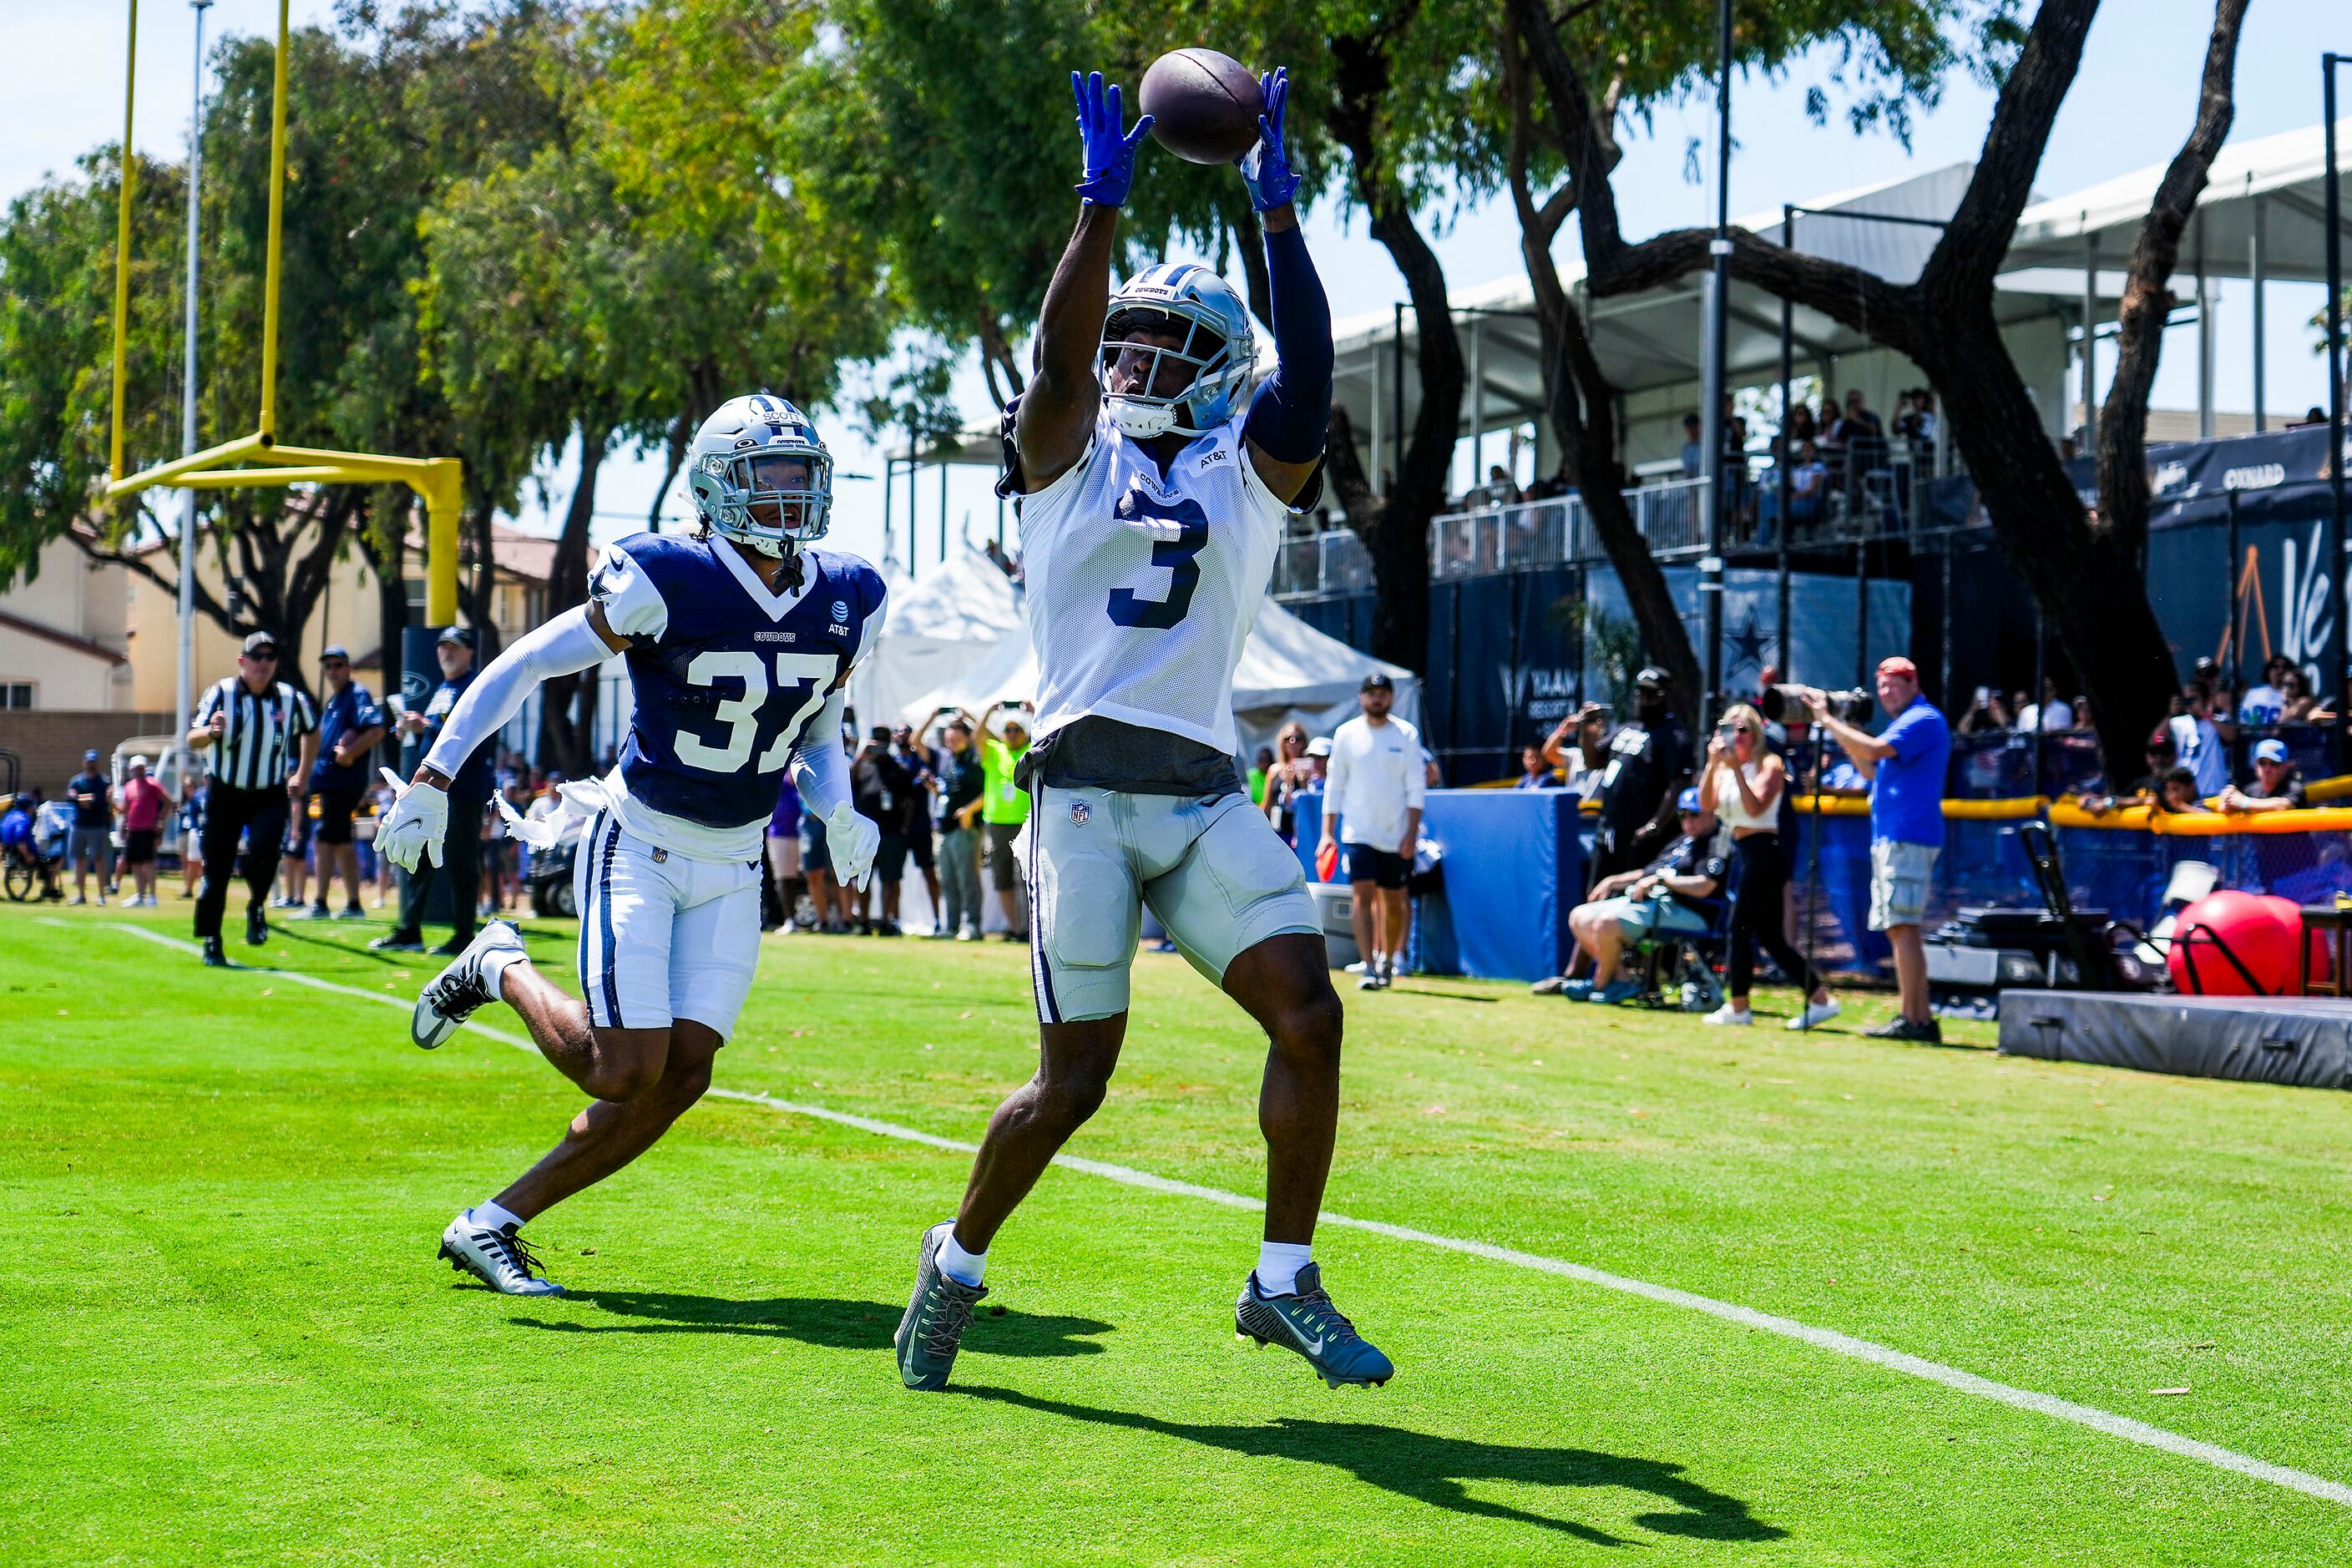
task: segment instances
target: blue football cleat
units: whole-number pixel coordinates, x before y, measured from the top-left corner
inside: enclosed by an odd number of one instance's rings
[[[1390,1358],[1360,1337],[1349,1319],[1336,1308],[1322,1286],[1318,1265],[1308,1263],[1298,1271],[1296,1294],[1268,1295],[1262,1291],[1254,1270],[1236,1303],[1236,1339],[1263,1347],[1275,1343],[1299,1352],[1331,1389],[1345,1384],[1378,1386],[1395,1374]]]

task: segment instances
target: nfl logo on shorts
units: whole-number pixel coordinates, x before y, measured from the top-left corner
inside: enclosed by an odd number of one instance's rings
[[[1080,800],[1072,802],[1069,810],[1070,820],[1076,825],[1083,826],[1088,822],[1090,816],[1090,807],[1087,802]]]

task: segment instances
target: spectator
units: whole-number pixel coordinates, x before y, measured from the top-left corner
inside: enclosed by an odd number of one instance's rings
[[[1521,495],[1507,468],[1500,464],[1491,464],[1483,493],[1484,504],[1498,507],[1516,504],[1520,500]]]
[[[1261,805],[1281,839],[1296,847],[1297,832],[1294,805],[1298,794],[1316,785],[1320,776],[1315,763],[1308,757],[1309,739],[1304,726],[1295,721],[1286,723],[1278,732],[1276,744],[1276,759],[1268,772],[1267,783]]]
[[[1703,420],[1698,413],[1689,413],[1683,417],[1682,426],[1685,438],[1679,453],[1683,479],[1689,479],[1703,478],[1706,470],[1706,459],[1703,440]]]
[[[973,739],[973,727],[965,716],[951,719],[942,731],[945,748],[938,771],[937,801],[940,831],[937,858],[942,893],[941,926],[960,941],[979,942],[982,933],[981,856],[983,831],[981,819],[986,779]]]
[[[2157,805],[2163,794],[2163,778],[2177,766],[2177,753],[2168,727],[2159,727],[2149,738],[2143,754],[2148,770],[2127,793],[2100,795],[2087,791],[2076,798],[2078,807],[2095,816],[2105,816],[2121,807]]]
[[[2240,701],[2238,715],[2241,723],[2255,726],[2274,725],[2284,721],[2287,699],[2282,684],[2294,665],[2284,654],[2273,654],[2264,663],[2262,681],[2246,689]]]
[[[340,870],[347,894],[340,918],[352,921],[365,918],[361,905],[358,856],[353,843],[352,819],[369,783],[368,765],[371,755],[386,732],[384,714],[366,689],[354,680],[347,649],[331,644],[321,652],[321,673],[326,693],[320,704],[320,752],[310,781],[310,795],[318,814],[316,827],[317,884],[309,919],[328,919],[331,876]]]
[[[2209,696],[2201,687],[2192,683],[2188,694],[2188,711],[2168,718],[2167,724],[2178,758],[2178,765],[2193,774],[2200,796],[2218,795],[2231,782],[2228,752],[2223,736],[2208,712]]]
[[[1636,717],[1621,727],[1610,742],[1610,759],[1599,791],[1601,802],[1593,867],[1595,879],[1647,864],[1670,837],[1678,793],[1692,778],[1691,743],[1685,730],[1673,713],[1669,702],[1669,679],[1663,668],[1646,666],[1634,678]]]
[[[2308,408],[2305,416],[2299,420],[2289,421],[2284,427],[2290,429],[2305,428],[2316,426],[2324,426],[2330,423],[2328,412],[2315,405]]]
[[[1848,484],[1858,491],[1861,477],[1885,465],[1885,427],[1879,416],[1870,409],[1860,388],[1849,388],[1843,397],[1843,409],[1830,428],[1830,439],[1843,450]]]
[[[5,811],[0,811],[0,860],[37,868],[42,882],[41,899],[47,901],[57,901],[64,897],[58,884],[57,862],[42,851],[39,813],[42,803],[37,789],[15,794]]]
[[[445,853],[436,866],[429,852],[401,880],[400,909],[394,930],[369,943],[372,949],[397,952],[423,952],[421,925],[430,889],[436,878],[447,878],[454,934],[434,953],[453,956],[463,952],[474,936],[479,893],[478,824],[494,788],[495,743],[485,742],[460,765],[455,777],[446,781],[448,836]],[[451,710],[477,676],[474,635],[467,628],[452,626],[442,629],[435,650],[443,679],[422,710],[409,710],[399,716],[398,728],[404,738],[429,752]]]
[[[1017,893],[1021,874],[1013,846],[1029,816],[1032,797],[1017,780],[1019,766],[1030,745],[1028,726],[1013,714],[1024,704],[1007,700],[990,710],[989,720],[1003,715],[1002,735],[989,730],[987,721],[971,721],[978,737],[984,781],[982,816],[988,842],[987,868],[1007,926],[1005,941],[1024,942],[1029,940]]]
[[[1308,743],[1307,755],[1311,775],[1311,788],[1318,795],[1323,794],[1328,783],[1328,764],[1332,752],[1332,742],[1329,737],[1317,737]]]
[[[1582,801],[1590,801],[1598,794],[1609,756],[1606,742],[1606,710],[1601,704],[1588,702],[1562,720],[1542,744],[1542,753],[1549,765],[1559,769],[1566,786]]]
[[[42,801],[37,790],[36,830],[41,855],[52,864],[53,871],[62,869],[70,840],[76,808],[70,800]]]
[[[1518,790],[1559,788],[1560,781],[1555,776],[1552,765],[1546,754],[1543,743],[1531,742],[1522,748],[1522,773],[1514,785]]]
[[[2305,791],[2284,742],[2273,737],[2257,742],[2252,753],[2255,782],[2242,790],[2233,784],[2221,793],[2220,806],[2225,812],[2263,813],[2305,808],[2308,805]]]
[[[800,834],[803,807],[799,793],[787,769],[780,784],[778,801],[766,829],[763,840],[765,868],[779,909],[772,928],[788,935],[796,931],[799,898],[805,882],[801,873]]]
[[[1876,737],[1833,715],[1822,692],[1808,691],[1807,703],[1871,784],[1872,856],[1870,929],[1885,931],[1895,953],[1900,999],[1898,1018],[1868,1033],[1874,1037],[1940,1044],[1940,1029],[1929,1008],[1924,947],[1920,930],[1943,837],[1941,795],[1950,752],[1950,733],[1944,717],[1920,695],[1916,666],[1898,655],[1880,662],[1876,675],[1876,698],[1893,722]]]
[[[2011,725],[2008,710],[1998,694],[1991,688],[1980,686],[1975,689],[1969,707],[1957,725],[1957,732],[1969,735],[2010,729]]]
[[[2157,809],[2174,814],[2208,813],[2212,809],[2201,796],[2196,776],[2187,766],[2175,766],[2160,779],[2161,795]]]
[[[1617,873],[1595,885],[1587,901],[1570,910],[1568,924],[1580,952],[1593,965],[1591,978],[1570,980],[1562,975],[1537,983],[1531,989],[1538,994],[1564,994],[1571,999],[1612,1005],[1640,994],[1642,981],[1618,973],[1624,946],[1654,931],[1703,936],[1710,925],[1704,901],[1718,896],[1728,869],[1718,847],[1716,819],[1699,804],[1699,791],[1689,786],[1677,798],[1680,835],[1645,868]]]
[[[163,826],[173,804],[168,792],[149,774],[149,760],[143,755],[133,755],[128,765],[128,778],[120,790],[125,843],[124,859],[133,880],[133,892],[125,902],[127,907],[154,906],[155,893],[157,847]]]
[[[802,871],[807,882],[814,911],[814,930],[829,935],[850,931],[848,889],[833,881],[831,862],[823,820],[817,813],[803,810],[800,823]]]
[[[210,754],[212,783],[206,807],[203,851],[207,868],[194,910],[194,925],[207,966],[227,965],[219,930],[240,837],[248,839],[243,865],[248,891],[246,939],[247,945],[261,946],[268,937],[265,903],[278,867],[275,852],[284,836],[287,814],[305,795],[317,755],[316,717],[306,695],[277,678],[278,650],[273,634],[258,630],[247,636],[238,657],[238,672],[208,689],[197,709],[186,743]],[[458,857],[467,865],[473,864],[470,821]],[[471,919],[470,888],[462,918]]]
[[[1698,805],[1730,827],[1739,874],[1731,918],[1727,1003],[1704,1020],[1716,1026],[1748,1026],[1754,1022],[1748,1002],[1753,982],[1755,950],[1760,944],[1806,998],[1789,1028],[1807,1030],[1837,1016],[1841,1009],[1808,963],[1788,940],[1786,900],[1790,879],[1789,859],[1780,842],[1778,825],[1787,779],[1784,763],[1767,746],[1761,713],[1743,702],[1728,709],[1710,742],[1698,788]]]
[[[376,876],[374,889],[369,903],[372,910],[382,910],[396,897],[395,877],[396,868],[389,858],[379,854],[374,856]],[[398,790],[380,778],[370,789],[373,822],[369,829],[372,842],[375,824],[380,824],[396,804]]]
[[[96,903],[103,908],[116,871],[110,835],[113,818],[112,787],[101,768],[101,752],[93,749],[85,752],[82,771],[68,782],[65,797],[73,809],[72,825],[67,839],[66,858],[73,876],[74,892],[69,903],[79,906],[87,902],[86,887],[88,874],[94,869],[98,879]]]
[[[2073,709],[2059,694],[2058,684],[2054,678],[2045,677],[2042,688],[2042,702],[2025,704],[2017,713],[2016,727],[2022,731],[2037,733],[2072,729],[2074,721]]]
[[[863,922],[870,933],[892,938],[902,934],[898,919],[900,903],[901,881],[908,856],[907,827],[908,801],[915,792],[913,782],[891,749],[891,731],[884,725],[871,729],[867,743],[854,762],[851,775],[856,811],[875,824],[880,837],[874,861],[874,880],[879,886],[880,920],[872,920],[870,896]]]
[[[954,934],[940,915],[940,889],[932,841],[933,796],[938,787],[936,753],[915,735],[911,727],[901,723],[891,731],[891,753],[908,775],[911,786],[907,798],[904,833],[912,862],[923,880],[933,917],[932,938],[946,939]]]
[[[1253,805],[1264,810],[1269,775],[1275,764],[1275,754],[1272,746],[1262,746],[1257,748],[1246,775],[1246,784],[1249,797]]]
[[[1328,780],[1317,859],[1339,842],[1347,845],[1348,878],[1352,889],[1352,930],[1363,964],[1359,989],[1374,992],[1388,987],[1402,957],[1406,941],[1407,884],[1415,857],[1426,790],[1425,766],[1418,731],[1391,712],[1394,689],[1387,674],[1375,670],[1360,686],[1360,716],[1341,723],[1331,738]]]
[[[2304,722],[2313,719],[2316,711],[2316,700],[2310,691],[2308,678],[2300,667],[2290,667],[2280,678],[2279,686],[2283,700],[2281,722]]]
[[[202,845],[210,780],[199,759],[190,756],[184,758],[187,771],[176,817],[184,886],[178,897],[184,900],[194,899],[197,885],[204,873]]]
[[[1798,447],[1796,462],[1790,472],[1790,515],[1793,524],[1813,524],[1821,519],[1830,487],[1829,470],[1815,444],[1808,440]],[[1759,549],[1774,543],[1778,486],[1765,492],[1764,524],[1757,535],[1756,543]]]

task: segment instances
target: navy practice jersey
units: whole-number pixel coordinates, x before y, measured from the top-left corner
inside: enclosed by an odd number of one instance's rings
[[[625,828],[685,853],[730,858],[755,858],[785,770],[808,722],[878,636],[887,591],[876,569],[857,557],[814,550],[802,552],[803,587],[773,595],[727,542],[644,533],[607,546],[592,576],[590,591],[612,630],[625,637],[635,710],[617,771],[617,806]]]

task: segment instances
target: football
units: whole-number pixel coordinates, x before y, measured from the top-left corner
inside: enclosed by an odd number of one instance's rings
[[[1256,142],[1264,103],[1258,78],[1234,58],[1206,47],[1189,47],[1164,54],[1153,62],[1142,79],[1139,94],[1141,111],[1153,117],[1152,136],[1181,159],[1202,164],[1232,163],[1245,154]]]

